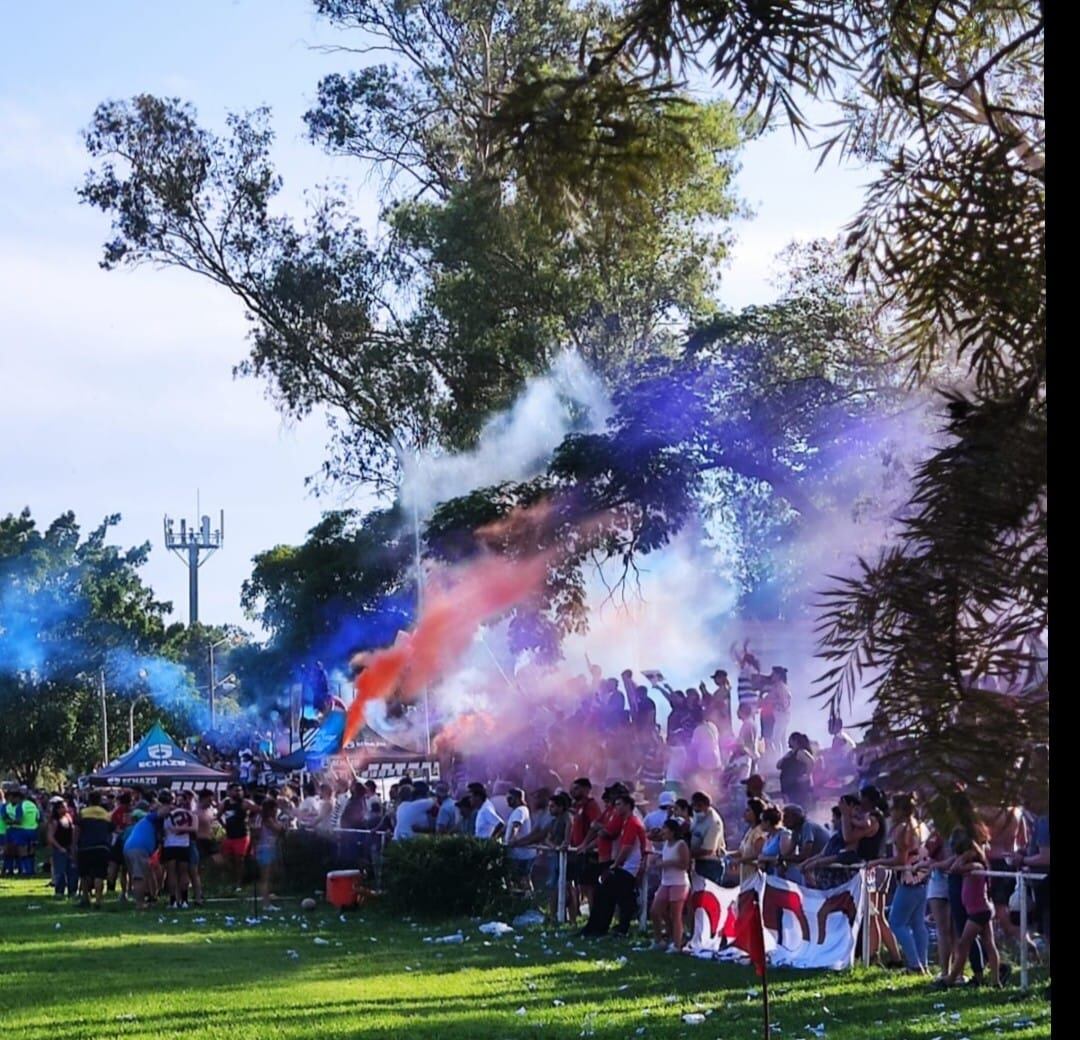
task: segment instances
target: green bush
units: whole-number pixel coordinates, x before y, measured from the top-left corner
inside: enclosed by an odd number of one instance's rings
[[[462,836],[421,836],[403,841],[390,842],[386,847],[383,860],[382,881],[387,908],[394,912],[429,917],[443,917],[480,914],[494,905],[506,892],[507,866],[505,848],[496,842]]]

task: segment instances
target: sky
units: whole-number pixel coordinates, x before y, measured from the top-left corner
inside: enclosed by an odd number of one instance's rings
[[[357,212],[371,225],[378,211],[375,182],[351,160],[328,157],[304,139],[302,113],[311,105],[320,76],[348,69],[357,57],[320,51],[317,47],[350,41],[315,16],[311,0],[187,0],[182,4],[146,3],[142,0],[54,0],[46,17],[40,5],[6,5],[0,39],[0,515],[29,507],[41,524],[70,509],[88,530],[110,514],[122,514],[114,539],[125,545],[154,544],[143,576],[173,607],[174,619],[187,621],[186,568],[161,545],[163,516],[195,518],[197,501],[214,519],[225,510],[225,545],[201,570],[200,617],[206,622],[247,624],[238,600],[254,554],[276,544],[300,542],[324,509],[364,503],[362,498],[316,497],[304,483],[322,463],[327,429],[319,414],[296,423],[283,420],[257,380],[233,378],[232,369],[247,353],[242,306],[226,292],[184,271],[145,269],[104,272],[98,268],[108,217],[79,204],[75,193],[88,166],[80,135],[98,102],[145,92],[190,100],[205,124],[218,129],[227,111],[270,105],[277,136],[274,158],[285,183],[281,204],[294,213],[303,207],[304,191],[331,180],[344,182]],[[756,215],[736,227],[738,239],[723,282],[722,301],[734,308],[771,299],[774,255],[791,241],[835,234],[855,213],[867,174],[831,163],[815,172],[816,157],[781,131],[748,145],[736,186]]]

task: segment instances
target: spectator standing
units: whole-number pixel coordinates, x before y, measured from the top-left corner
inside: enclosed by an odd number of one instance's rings
[[[187,909],[190,878],[191,844],[197,828],[193,812],[184,805],[175,803],[171,792],[165,791],[158,798],[168,809],[163,821],[162,859],[166,872],[166,884],[170,899],[169,908]]]
[[[403,784],[398,788],[399,803],[393,835],[395,841],[406,840],[422,833],[431,833],[434,829],[433,813],[436,807],[436,800],[429,796],[425,781],[417,781],[416,785]]]
[[[452,834],[460,832],[461,814],[451,794],[449,784],[445,782],[439,782],[435,788],[435,798],[438,806],[435,823],[435,829],[438,834]]]
[[[892,855],[883,859],[868,861],[868,867],[888,866],[901,868],[896,877],[896,886],[888,914],[889,925],[900,944],[908,971],[918,974],[928,974],[929,936],[926,924],[926,906],[928,871],[922,866],[915,866],[925,860],[925,844],[927,836],[922,824],[916,817],[914,794],[901,794],[893,797],[890,814],[889,844],[892,849]]]
[[[636,914],[638,882],[645,869],[646,839],[643,823],[635,813],[635,804],[632,796],[624,789],[614,795],[613,808],[621,823],[615,845],[614,858],[609,866],[602,872],[596,891],[595,906],[591,909],[588,923],[580,934],[584,937],[597,938],[607,934],[616,908],[619,914],[618,934],[626,935]]]
[[[507,794],[507,803],[510,810],[506,823],[505,831],[507,844],[511,846],[508,853],[510,863],[512,880],[526,890],[531,890],[531,874],[536,856],[535,849],[515,843],[519,840],[523,841],[528,838],[532,828],[531,814],[525,800],[525,792],[519,788],[511,788]]]
[[[785,802],[789,801],[804,805],[813,805],[813,774],[816,761],[810,747],[809,737],[800,732],[793,732],[788,739],[788,751],[778,760],[777,765],[781,793]]]
[[[468,784],[468,788],[475,813],[474,835],[479,838],[496,839],[500,837],[505,827],[505,823],[496,810],[484,785],[478,782]]]
[[[161,815],[169,809],[168,804],[159,803],[146,811],[139,809],[133,811],[134,824],[124,839],[123,848],[126,870],[132,886],[132,894],[136,910],[146,910],[148,899],[153,897],[156,893],[150,860],[159,844],[162,827]]]
[[[661,879],[651,909],[651,916],[654,938],[653,949],[665,949],[664,932],[671,938],[666,947],[668,953],[680,953],[683,946],[683,911],[690,892],[690,879],[688,871],[691,860],[691,852],[686,840],[688,833],[683,822],[674,817],[668,817],[660,827],[662,845],[660,857]]]
[[[50,850],[52,882],[56,899],[75,897],[78,889],[78,872],[76,860],[76,831],[75,820],[63,798],[57,797],[50,800],[46,836],[46,841]]]
[[[81,895],[79,906],[102,910],[104,887],[109,868],[112,834],[112,825],[109,814],[102,805],[102,794],[96,790],[91,790],[87,797],[87,804],[79,815],[77,829],[78,861]]]
[[[695,872],[718,885],[723,883],[725,846],[723,821],[712,805],[710,797],[705,792],[699,791],[693,794],[690,800],[693,818],[690,828],[689,849]]]
[[[772,748],[779,751],[784,748],[791,716],[792,698],[788,684],[788,670],[781,666],[773,666],[763,700],[767,700],[773,718],[771,744]]]
[[[232,784],[229,789],[227,798],[223,801],[221,809],[221,818],[224,828],[225,836],[222,842],[221,851],[226,863],[231,866],[236,892],[241,892],[244,879],[244,865],[251,845],[250,822],[252,815],[258,813],[259,808],[256,803],[245,796],[244,789],[241,784]]]

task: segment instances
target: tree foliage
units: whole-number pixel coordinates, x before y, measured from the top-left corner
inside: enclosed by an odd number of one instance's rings
[[[11,768],[30,783],[43,767],[86,769],[102,758],[99,671],[105,669],[108,707],[115,720],[127,698],[112,682],[117,654],[153,654],[165,636],[164,617],[170,605],[159,601],[137,575],[149,552],[148,544],[123,551],[105,540],[120,517],[110,516],[84,538],[72,512],[63,514],[42,530],[28,511],[0,518],[0,708],[6,721],[0,729],[0,768]]]
[[[335,431],[325,475],[392,491],[403,457],[416,450],[469,445],[492,410],[508,405],[528,376],[542,371],[569,344],[613,377],[642,352],[669,346],[681,325],[707,314],[726,244],[723,222],[736,211],[730,183],[740,132],[728,106],[673,99],[673,109],[657,110],[642,137],[651,160],[631,188],[614,195],[604,177],[577,184],[573,216],[530,188],[511,150],[499,149],[491,117],[498,99],[525,65],[558,71],[576,67],[584,34],[608,18],[604,6],[530,1],[416,3],[319,0],[318,11],[357,38],[362,67],[324,77],[306,123],[312,139],[332,152],[355,157],[387,177],[384,238],[371,243],[339,197],[325,192],[302,227],[271,212],[280,184],[269,159],[272,135],[266,110],[231,116],[221,136],[199,126],[190,104],[147,96],[99,105],[85,139],[94,164],[80,193],[83,201],[110,214],[115,234],[105,249],[104,265],[154,263],[195,271],[238,295],[252,321],[252,352],[238,370],[265,378],[282,409],[297,416],[324,407]],[[367,63],[371,50],[389,51],[387,64]]]
[[[590,98],[610,98],[609,70],[623,64],[643,70],[619,87],[623,107],[646,103],[688,68],[706,69],[767,124],[778,115],[808,137],[814,131],[800,109],[801,96],[833,102],[839,116],[817,136],[825,157],[831,149],[875,163],[880,170],[848,235],[852,278],[865,280],[894,311],[887,343],[909,363],[914,380],[931,385],[941,360],[957,359],[966,379],[951,389],[941,448],[923,460],[897,541],[829,595],[823,616],[823,654],[831,662],[820,691],[835,706],[869,679],[878,714],[874,734],[903,766],[896,779],[939,783],[960,779],[991,795],[1005,797],[1028,766],[1045,781],[1045,756],[1030,756],[1031,747],[1048,738],[1045,687],[1022,698],[988,698],[978,691],[984,680],[1009,683],[1030,666],[1030,643],[1046,629],[1045,374],[1044,116],[1042,90],[1043,4],[1037,0],[916,2],[813,0],[631,0],[618,26],[596,41],[581,75],[570,80],[526,72],[504,97],[493,119],[537,185],[546,181],[553,198],[573,197],[565,183],[581,164],[560,167],[557,150],[571,119],[589,118]]]
[[[326,512],[301,546],[279,545],[255,556],[251,577],[243,583],[241,601],[246,612],[271,632],[266,647],[250,649],[236,656],[250,696],[262,701],[277,700],[280,690],[296,680],[303,668],[322,660],[329,667],[342,664],[355,652],[388,644],[411,620],[415,592],[410,578],[414,551],[412,535],[403,528],[402,516],[395,510],[372,512],[364,516],[350,510]]]

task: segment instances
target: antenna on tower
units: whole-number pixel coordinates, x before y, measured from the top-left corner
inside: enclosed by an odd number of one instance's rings
[[[223,546],[224,514],[221,510],[219,528],[212,530],[210,516],[202,516],[189,526],[185,519],[180,519],[178,532],[172,519],[167,514],[164,518],[164,541],[166,548],[175,553],[187,567],[189,575],[189,624],[198,623],[198,571],[207,558]]]

